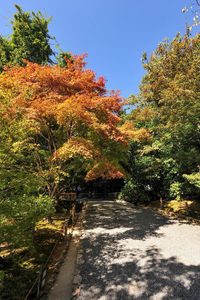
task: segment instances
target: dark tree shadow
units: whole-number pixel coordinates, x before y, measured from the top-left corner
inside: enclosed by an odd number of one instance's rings
[[[153,237],[160,238],[162,235],[156,232],[158,229],[177,222],[150,210],[128,206],[124,206],[118,203],[110,202],[94,203],[90,204],[86,213],[86,222],[84,226],[84,235],[81,242],[83,251],[83,259],[84,263],[79,263],[80,274],[82,278],[81,289],[80,295],[75,299],[84,300],[97,299],[104,300],[118,299],[125,300],[133,299],[140,300],[164,300],[171,299],[200,300],[200,265],[186,265],[177,260],[175,256],[164,258],[159,247],[152,246],[142,250],[136,244]]]
[[[111,229],[122,228],[120,229],[126,228],[126,231],[122,234],[121,238],[125,238],[129,236],[133,238],[139,239],[143,239],[147,236],[152,235],[157,236],[156,230],[160,227],[174,222],[174,220],[155,212],[148,209],[140,208],[133,207],[129,205],[128,206],[118,203],[110,201],[106,201],[102,204],[97,202],[93,202],[91,206],[88,207],[87,214],[87,230],[93,229],[99,227],[99,228],[111,230]],[[120,236],[117,237],[119,240]]]

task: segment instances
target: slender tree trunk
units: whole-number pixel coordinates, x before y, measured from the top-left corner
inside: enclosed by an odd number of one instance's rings
[[[163,199],[160,193],[158,193],[158,194],[160,201],[160,209],[163,209]]]
[[[160,208],[163,209],[163,200],[161,196],[160,199]]]
[[[189,213],[189,207],[187,201],[185,201],[185,206],[187,214]]]

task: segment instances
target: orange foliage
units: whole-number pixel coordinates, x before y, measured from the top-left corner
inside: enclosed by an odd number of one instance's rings
[[[105,163],[99,162],[89,171],[86,177],[86,180],[93,180],[99,177],[110,179],[116,178],[120,178],[124,177],[124,175],[119,169],[115,167],[111,164],[107,162]]]
[[[46,130],[48,132],[49,146],[52,161],[59,160],[65,160],[78,155],[94,162],[90,164],[94,170],[89,172],[86,179],[93,179],[100,176],[106,176],[110,178],[121,175],[117,168],[113,167],[111,160],[109,167],[106,157],[105,141],[112,141],[116,143],[127,144],[126,137],[118,127],[121,121],[120,117],[118,116],[123,104],[123,99],[119,96],[119,92],[112,92],[108,95],[105,86],[105,80],[102,76],[96,79],[96,75],[91,69],[84,69],[86,64],[84,60],[86,55],[73,56],[73,63],[69,59],[67,68],[61,68],[57,65],[53,66],[43,66],[26,61],[26,67],[6,67],[4,72],[0,76],[0,110],[4,111],[4,117],[14,118],[20,114],[26,119],[34,120],[41,125],[38,134],[42,135],[42,131]],[[60,137],[59,144],[53,134],[52,128],[55,124],[62,133],[59,134]],[[93,168],[99,160],[103,168]],[[104,148],[101,145],[103,140]]]

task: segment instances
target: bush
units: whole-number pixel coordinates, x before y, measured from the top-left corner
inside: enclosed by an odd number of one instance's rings
[[[129,202],[137,204],[137,203],[141,202],[145,202],[150,201],[149,197],[142,187],[141,187],[135,183],[131,180],[127,180],[129,181],[125,182],[125,185],[121,191],[119,195],[119,198]]]
[[[169,193],[172,198],[177,200],[178,201],[182,200],[183,193],[182,189],[183,191],[183,183],[177,182],[174,183],[170,185],[170,189]]]

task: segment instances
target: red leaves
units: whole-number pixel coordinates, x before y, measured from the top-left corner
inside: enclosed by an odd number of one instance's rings
[[[111,178],[124,176],[117,168],[112,165],[112,160],[108,163],[106,146],[112,141],[114,142],[113,147],[117,144],[126,144],[126,139],[118,127],[122,120],[118,116],[123,104],[123,99],[119,96],[119,92],[112,91],[110,95],[106,95],[105,80],[103,76],[96,79],[96,75],[91,69],[83,69],[86,65],[84,59],[86,55],[78,56],[73,56],[73,59],[67,61],[67,68],[62,68],[58,66],[43,66],[26,61],[26,67],[9,67],[0,76],[0,88],[5,97],[9,99],[9,105],[3,106],[6,107],[8,118],[12,113],[13,117],[19,113],[26,119],[32,119],[40,123],[42,129],[49,127],[50,131],[52,126],[57,126],[52,134],[55,134],[54,143],[57,141],[57,136],[59,136],[59,143],[54,147],[50,146],[53,160],[67,160],[78,155],[87,160],[90,160],[90,165],[92,169],[87,175],[87,179],[96,178],[100,176]],[[53,155],[52,151],[53,148],[57,149]],[[116,157],[112,159],[116,161]]]

